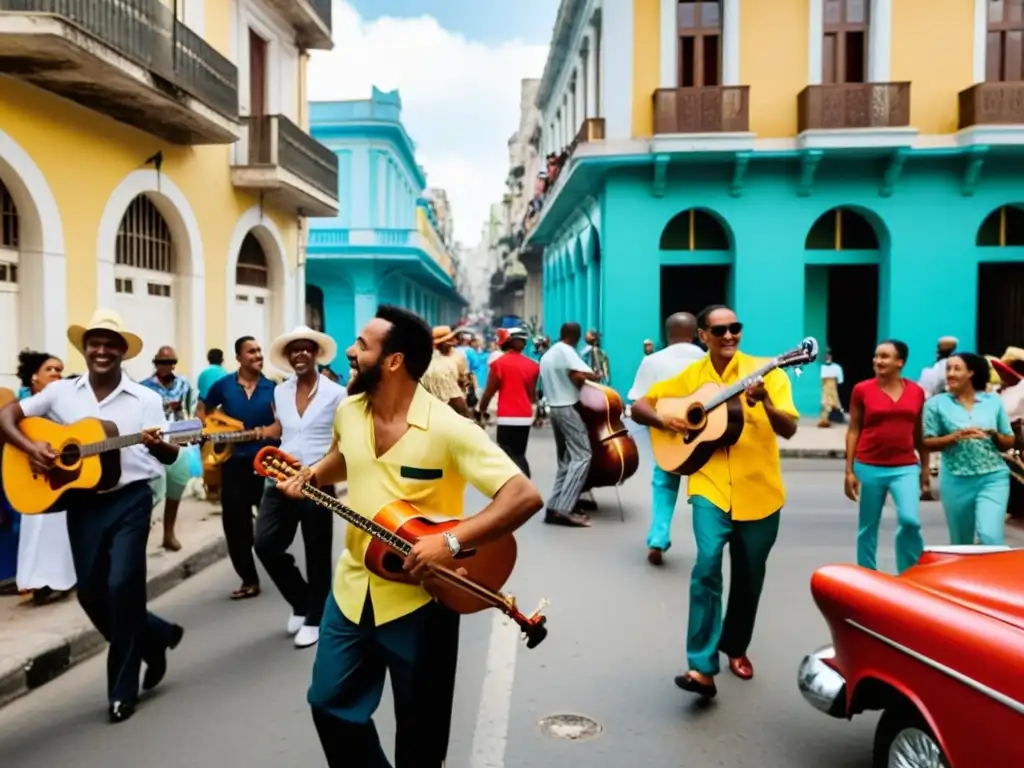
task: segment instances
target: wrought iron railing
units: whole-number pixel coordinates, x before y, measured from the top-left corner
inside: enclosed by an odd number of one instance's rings
[[[910,123],[910,82],[887,82],[883,83],[850,83],[807,86],[798,96],[798,131],[819,130],[908,127]]]
[[[131,60],[180,88],[225,116],[235,118],[238,114],[237,68],[189,28],[175,19],[172,9],[157,0],[0,0],[0,12],[19,12],[54,15],[64,19]]]
[[[1024,123],[1024,82],[986,82],[977,84],[959,93],[959,130],[977,125],[1019,124]]]
[[[248,166],[280,166],[334,198],[338,197],[338,160],[335,154],[283,115],[269,115],[244,118],[248,128]]]
[[[749,86],[739,85],[735,86],[708,86],[667,89],[657,89],[654,94],[654,134],[716,133],[749,132]]]

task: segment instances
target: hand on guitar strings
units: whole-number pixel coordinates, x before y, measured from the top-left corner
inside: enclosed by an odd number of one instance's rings
[[[161,437],[161,432],[160,428],[152,428],[141,432],[141,437],[143,445],[148,448],[152,448],[163,444]]]
[[[453,558],[443,533],[421,537],[414,545],[404,564],[404,570],[417,579],[422,580],[431,579],[430,566],[445,566],[464,576],[468,573],[464,568],[455,567]]]
[[[768,393],[763,381],[759,381],[746,388],[745,393],[748,405],[753,408],[757,403],[762,402],[768,398]]]
[[[287,497],[292,499],[301,500],[305,498],[302,491],[304,485],[313,482],[313,471],[308,467],[302,467],[296,475],[290,477],[286,480],[277,482],[277,490]]]
[[[58,456],[56,452],[48,442],[42,441],[33,443],[33,451],[28,456],[31,469],[34,473],[44,474],[53,467]]]

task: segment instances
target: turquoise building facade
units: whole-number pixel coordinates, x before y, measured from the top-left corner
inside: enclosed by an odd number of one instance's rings
[[[676,310],[696,313],[711,303],[729,303],[745,325],[743,349],[767,357],[792,348],[805,336],[814,335],[846,370],[846,388],[871,375],[872,352],[879,339],[898,338],[910,345],[907,377],[916,380],[922,368],[932,363],[939,336],[957,335],[961,349],[1000,356],[1006,346],[1024,343],[1024,211],[1024,156],[1018,143],[938,148],[878,147],[615,154],[611,148],[580,148],[565,168],[527,242],[543,247],[544,332],[556,336],[561,322],[572,321],[600,330],[610,361],[613,387],[625,393],[642,358],[643,339],[662,340],[663,319]],[[808,417],[820,408],[820,378],[817,364],[793,379],[798,408]]]
[[[401,122],[401,100],[398,91],[386,93],[374,88],[370,100],[310,103],[310,133],[337,155],[339,162],[339,214],[334,218],[310,219],[306,267],[307,313],[310,324],[330,334],[345,348],[376,311],[379,304],[394,304],[414,310],[433,325],[456,323],[466,302],[454,288],[455,267],[447,243],[443,243],[433,208],[425,198],[426,175],[415,159],[415,146]]]

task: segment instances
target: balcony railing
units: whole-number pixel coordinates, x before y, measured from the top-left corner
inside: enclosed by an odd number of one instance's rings
[[[749,131],[749,86],[703,86],[671,89],[657,89],[654,94],[654,134],[721,133],[744,133]]]
[[[121,55],[173,84],[221,114],[235,119],[238,113],[237,68],[186,26],[175,19],[172,9],[157,0],[0,0],[0,13],[26,13],[51,15],[62,18],[116,51]]]
[[[588,118],[582,123],[573,143],[574,147],[581,143],[586,143],[596,141],[601,141],[605,139],[605,122],[604,118]]]
[[[798,131],[908,127],[910,123],[910,82],[897,82],[893,83],[851,83],[807,86],[798,96]]]
[[[338,160],[335,154],[283,115],[269,115],[244,118],[248,128],[248,167],[278,166],[296,176],[332,198],[338,198]]]
[[[960,92],[958,97],[959,105],[959,130],[977,125],[1024,124],[1024,82],[986,82],[977,84]]]

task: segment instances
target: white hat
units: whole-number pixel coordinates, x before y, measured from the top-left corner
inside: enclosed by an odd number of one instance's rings
[[[140,337],[125,330],[123,321],[120,315],[110,309],[98,308],[87,326],[77,325],[72,325],[68,328],[67,336],[72,345],[80,352],[84,354],[84,338],[87,333],[93,331],[106,331],[118,335],[125,341],[126,349],[122,359],[126,361],[135,357],[142,351],[143,342]]]
[[[271,345],[269,352],[270,363],[276,368],[285,371],[293,370],[285,350],[294,341],[309,341],[317,345],[319,351],[316,360],[317,365],[325,366],[330,364],[335,358],[337,354],[337,346],[335,341],[329,336],[303,325],[277,338]]]

